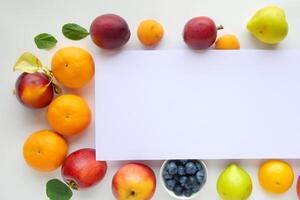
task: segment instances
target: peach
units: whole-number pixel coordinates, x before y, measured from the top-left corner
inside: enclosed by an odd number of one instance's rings
[[[87,188],[93,186],[97,183],[101,181],[105,175],[107,170],[107,165],[106,161],[96,161],[95,149],[85,148],[86,149],[81,149],[74,152],[69,155],[65,160],[62,166],[61,171],[62,176],[64,180],[71,188],[76,190],[80,188]]]
[[[215,23],[211,18],[202,16],[201,17],[197,17],[193,18],[186,23],[184,28],[183,37],[185,42],[190,48],[197,49],[206,49],[210,47],[215,41],[217,36],[217,30],[223,29],[223,27],[221,26],[216,27]]]
[[[38,72],[33,73],[29,73],[23,72],[19,77],[16,82],[15,88],[16,90],[16,95],[19,101],[24,105],[31,108],[41,108],[47,106],[52,101],[54,94],[53,90],[53,86],[51,82],[47,76],[43,74]]]
[[[144,164],[138,163],[129,163],[120,168],[114,176],[112,182],[112,188],[114,196],[119,200],[129,200],[133,199],[142,200],[147,200],[151,199],[155,191],[156,185],[156,180],[155,175],[152,169]]]

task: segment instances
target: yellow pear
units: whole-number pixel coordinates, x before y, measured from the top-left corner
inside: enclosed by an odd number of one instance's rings
[[[247,25],[247,29],[259,40],[265,43],[270,44],[276,44],[283,40],[285,38],[288,33],[288,25],[285,14],[284,10],[276,6],[267,6],[257,11],[250,21],[249,21]]]

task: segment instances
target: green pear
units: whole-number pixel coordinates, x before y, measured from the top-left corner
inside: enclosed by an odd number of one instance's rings
[[[263,42],[269,44],[276,44],[283,40],[286,36],[288,33],[288,24],[286,19],[284,10],[276,6],[267,6],[257,11],[250,21],[249,21],[247,25],[247,29],[258,39]]]
[[[252,182],[250,177],[247,172],[235,164],[231,164],[221,173],[218,179],[217,184],[217,190],[220,196],[223,200],[245,200],[249,197],[252,192]]]

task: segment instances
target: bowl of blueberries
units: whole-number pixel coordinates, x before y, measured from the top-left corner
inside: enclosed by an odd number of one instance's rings
[[[160,178],[163,186],[168,193],[173,197],[177,199],[184,200],[192,199],[196,197],[199,193],[201,189],[204,185],[207,179],[207,168],[204,162],[199,160],[166,160],[162,165],[160,171]]]

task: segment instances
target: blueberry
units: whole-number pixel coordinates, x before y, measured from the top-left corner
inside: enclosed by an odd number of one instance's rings
[[[174,175],[177,174],[177,166],[175,162],[173,161],[172,161],[168,163],[166,167],[167,170],[170,175]]]
[[[179,166],[178,167],[178,172],[176,172],[180,175],[185,175],[186,174],[185,171],[185,167],[181,165]]]
[[[187,160],[180,160],[180,162],[183,166],[184,165],[189,161]]]
[[[174,175],[173,178],[175,181],[179,182],[180,176],[178,175]]]
[[[195,177],[193,176],[189,176],[188,178],[188,182],[194,185],[195,184],[197,184],[197,181]]]
[[[163,175],[164,180],[172,179],[172,177],[168,172],[167,170],[166,172],[166,168],[165,170],[164,168]]]
[[[172,179],[171,180],[167,180],[165,183],[167,188],[172,191],[173,191],[174,188],[176,184],[176,181]]]
[[[188,180],[188,177],[185,176],[181,176],[179,179],[179,182],[183,187],[184,185]]]
[[[195,163],[197,170],[203,170],[203,168],[202,164],[197,161]]]
[[[185,189],[183,193],[185,195],[183,196],[190,197],[191,196],[193,192],[189,189]]]
[[[174,161],[177,166],[182,165],[180,160],[173,160],[173,163]]]
[[[195,193],[199,191],[200,190],[200,186],[201,185],[197,184],[193,186],[191,190],[192,190],[193,193]]]
[[[194,176],[190,176],[189,178],[188,176],[188,179],[184,186],[186,189],[191,189],[195,186],[194,185],[198,184],[196,178]]]
[[[205,176],[204,171],[201,170],[196,173],[196,178],[199,184],[200,182],[200,184],[203,183],[204,179],[204,174]]]
[[[187,164],[186,162],[185,169],[186,174],[192,175],[196,173],[197,169],[195,164],[191,161],[190,160]]]
[[[196,173],[200,173],[198,174],[203,177],[205,176],[205,174],[204,170],[200,170]]]
[[[173,190],[176,195],[178,196],[182,196],[183,192],[183,188],[179,185],[177,185],[173,188],[175,189]]]

